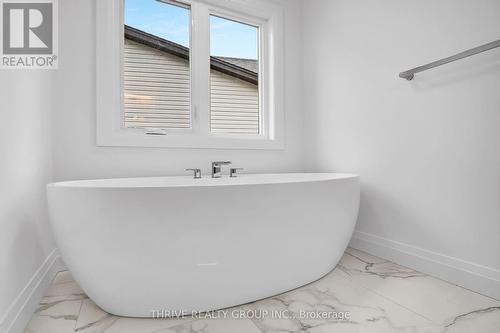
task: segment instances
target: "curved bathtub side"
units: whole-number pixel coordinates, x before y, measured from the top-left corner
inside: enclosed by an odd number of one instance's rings
[[[168,188],[90,188],[48,187],[50,213],[55,235],[64,260],[83,290],[103,309],[116,315],[147,317],[157,310],[196,311],[219,309],[271,296],[314,281],[334,268],[344,251],[354,230],[359,204],[359,185],[357,177],[325,181],[258,185]]]

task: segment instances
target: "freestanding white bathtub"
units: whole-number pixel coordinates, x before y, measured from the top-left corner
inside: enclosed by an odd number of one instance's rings
[[[217,179],[180,177],[136,178],[75,181],[55,183],[47,185],[50,216],[56,239],[64,260],[75,279],[92,300],[107,312],[122,316],[149,317],[156,312],[179,314],[220,309],[275,295],[311,282],[321,277],[334,268],[344,251],[352,234],[357,216],[359,203],[359,184],[357,176],[348,174],[260,174]]]

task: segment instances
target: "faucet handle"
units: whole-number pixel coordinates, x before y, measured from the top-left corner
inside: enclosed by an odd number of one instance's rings
[[[234,178],[237,177],[237,171],[240,170],[245,170],[242,168],[230,168],[230,177]]]
[[[201,169],[197,168],[189,168],[184,170],[189,171],[193,171],[193,177],[194,179],[198,179],[202,178],[201,173]]]

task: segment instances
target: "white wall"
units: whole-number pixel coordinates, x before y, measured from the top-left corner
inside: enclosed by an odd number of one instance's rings
[[[500,2],[496,0],[469,1],[465,0],[422,1],[399,0],[306,0],[304,4],[304,106],[307,167],[311,170],[349,171],[360,174],[362,181],[362,201],[357,230],[388,244],[422,248],[441,259],[460,265],[482,269],[500,278],[500,49],[419,74],[412,82],[397,78],[399,72],[500,38]]]
[[[60,2],[60,45],[59,69],[56,73],[56,90],[54,126],[54,161],[55,175],[58,180],[131,176],[143,176],[184,174],[184,168],[201,167],[205,173],[209,173],[209,162],[215,160],[231,160],[235,166],[244,167],[247,172],[291,171],[301,170],[302,125],[301,114],[301,96],[302,80],[300,6],[300,1],[286,1],[285,36],[285,72],[286,149],[282,151],[243,150],[212,150],[96,147],[95,114],[95,2],[87,0],[66,0]]]
[[[1,181],[0,192],[0,332],[10,324],[17,310],[19,301],[24,301],[22,291],[55,247],[47,220],[45,192],[45,185],[52,180],[52,163],[50,126],[51,102],[51,72],[43,70],[0,70],[0,113],[2,117],[0,135],[0,177]]]

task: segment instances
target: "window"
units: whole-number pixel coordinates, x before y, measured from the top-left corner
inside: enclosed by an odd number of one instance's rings
[[[188,5],[181,6],[155,1],[133,0],[125,0],[124,17],[123,79],[124,128],[142,128],[147,129],[158,128],[167,130],[174,129],[187,129],[191,127],[190,76],[189,48],[190,44],[190,9]]]
[[[111,0],[97,2],[97,74],[97,144],[103,146],[263,149],[283,149],[282,70],[282,8],[265,0],[245,1],[197,0]]]
[[[258,77],[259,68],[258,57],[259,52],[258,43],[259,28],[246,24],[211,15],[210,20],[210,47],[211,61],[210,84],[210,99],[211,133],[235,133],[260,134],[260,119]]]

